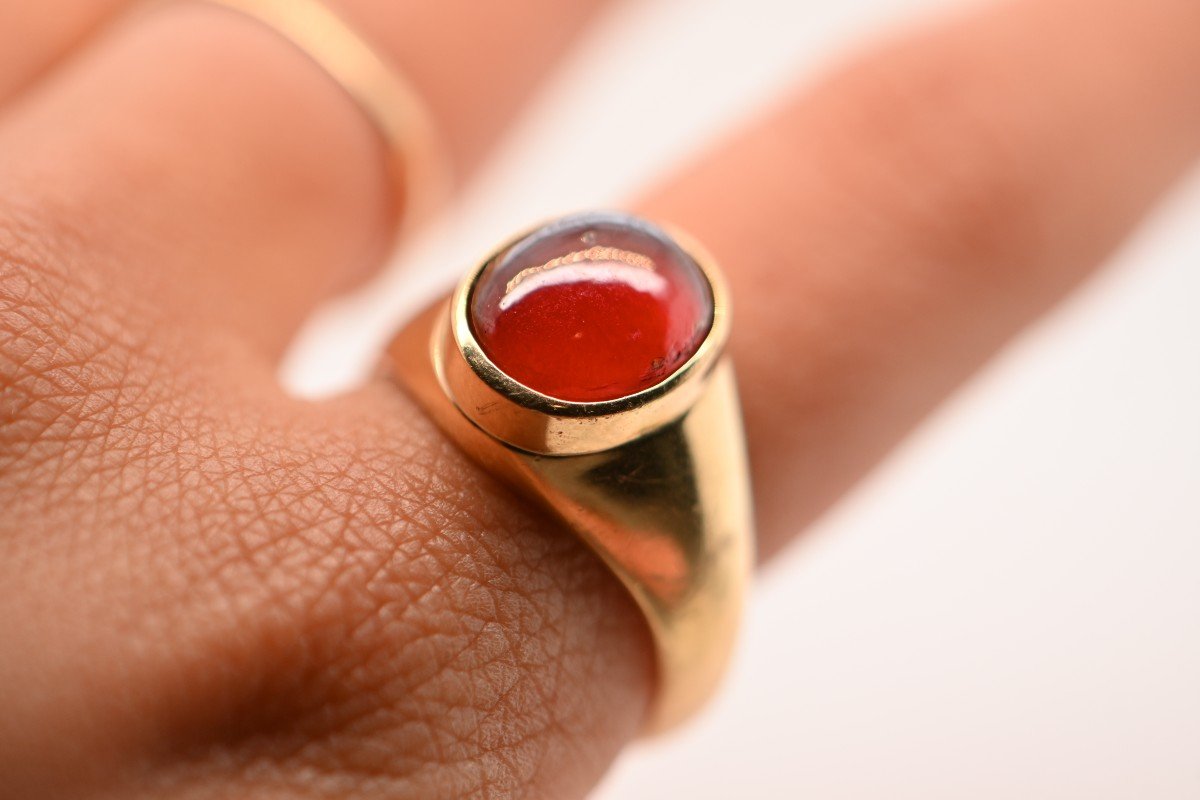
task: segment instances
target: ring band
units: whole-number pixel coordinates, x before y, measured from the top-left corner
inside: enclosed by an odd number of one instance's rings
[[[726,289],[716,264],[692,241],[626,214],[594,213],[568,216],[507,241],[466,275],[451,299],[434,305],[402,330],[388,349],[384,368],[473,460],[560,518],[602,557],[639,605],[654,636],[659,684],[645,727],[648,733],[672,727],[696,711],[715,690],[732,650],[753,562],[753,528],[744,436],[731,363],[723,353],[729,327]]]
[[[357,104],[378,130],[388,151],[389,168],[396,194],[397,234],[428,218],[450,192],[450,168],[429,109],[416,89],[349,24],[319,0],[207,0],[260,22],[280,35],[322,68]]]

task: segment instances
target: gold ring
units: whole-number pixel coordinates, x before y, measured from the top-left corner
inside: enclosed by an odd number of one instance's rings
[[[388,349],[385,367],[462,450],[485,468],[556,515],[591,546],[621,580],[644,613],[656,644],[659,686],[645,726],[649,733],[669,728],[695,712],[715,690],[732,650],[753,562],[753,527],[744,435],[731,362],[724,353],[730,322],[726,287],[716,263],[691,239],[625,213],[595,212],[564,217],[506,241],[465,276],[450,300],[436,304],[403,329]]]
[[[263,24],[290,42],[324,70],[358,105],[381,135],[389,155],[389,166],[396,192],[397,233],[427,218],[448,195],[451,181],[448,159],[443,151],[433,118],[421,96],[399,71],[391,66],[351,25],[318,0],[207,0],[212,3],[238,12]]]

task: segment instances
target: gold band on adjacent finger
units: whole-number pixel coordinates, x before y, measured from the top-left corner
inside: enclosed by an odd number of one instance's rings
[[[388,151],[389,166],[396,192],[397,231],[427,219],[444,200],[450,188],[449,162],[444,152],[431,114],[421,96],[399,70],[395,68],[348,23],[319,0],[206,0],[211,3],[236,11],[265,25],[289,41],[323,69],[356,103],[378,131]]]

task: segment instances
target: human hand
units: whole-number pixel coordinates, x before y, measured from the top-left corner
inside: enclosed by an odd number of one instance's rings
[[[643,624],[608,574],[572,540],[465,462],[392,386],[376,385],[320,406],[290,400],[275,387],[271,363],[311,305],[376,262],[386,238],[388,197],[374,133],[335,85],[269,32],[219,10],[193,4],[156,10],[78,45],[75,36],[112,9],[94,5],[19,12],[40,35],[13,36],[0,147],[3,249],[0,290],[0,548],[0,679],[7,712],[0,727],[0,796],[79,796],[106,790],[121,796],[578,796],[636,729],[653,681]],[[1000,342],[1085,275],[1194,155],[1196,11],[1186,2],[1076,4],[1059,0],[985,10],[888,46],[840,71],[640,202],[640,210],[698,233],[729,270],[739,315],[734,344],[747,414],[764,550],[773,551],[831,501]],[[403,66],[434,107],[458,163],[469,166],[587,9],[529,1],[499,9],[443,3],[397,10],[367,3],[346,4]]]

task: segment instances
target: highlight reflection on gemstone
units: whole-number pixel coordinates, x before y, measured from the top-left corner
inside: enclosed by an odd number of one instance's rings
[[[590,402],[617,399],[657,385],[678,369],[697,351],[712,325],[713,299],[707,280],[695,262],[661,228],[631,215],[612,213],[586,213],[563,218],[543,227],[499,252],[484,268],[469,299],[470,321],[475,337],[491,361],[511,378],[543,394],[567,401]]]

